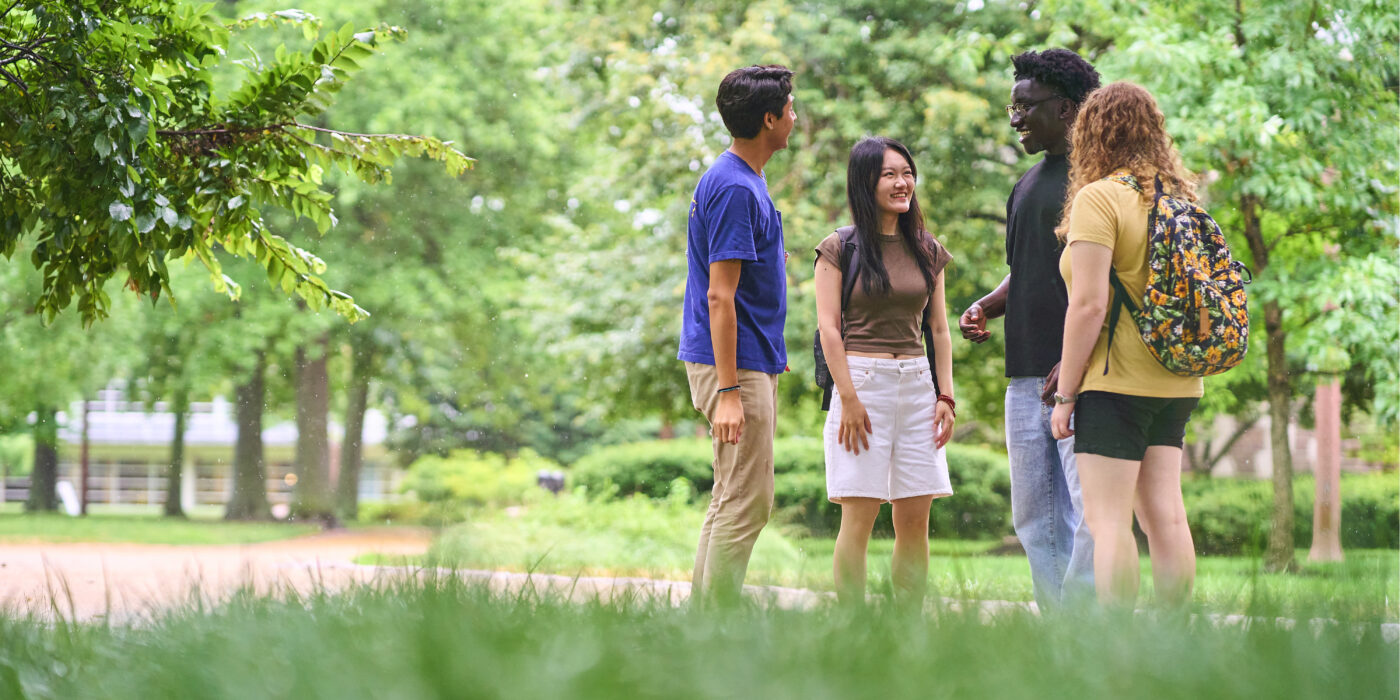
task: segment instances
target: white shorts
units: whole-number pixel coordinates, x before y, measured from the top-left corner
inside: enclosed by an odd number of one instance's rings
[[[927,358],[899,360],[847,356],[853,386],[869,417],[873,432],[868,435],[869,449],[853,455],[838,440],[842,409],[839,394],[834,396],[824,427],[824,445],[828,498],[833,501],[851,497],[877,498],[886,501],[925,495],[948,496],[953,493],[949,478],[944,449],[935,447],[936,431],[934,422],[937,399]]]

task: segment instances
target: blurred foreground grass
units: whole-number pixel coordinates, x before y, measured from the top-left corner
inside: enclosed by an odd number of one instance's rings
[[[1291,630],[1268,623],[1217,627],[1199,616],[1037,617],[1015,609],[987,619],[945,609],[926,616],[876,605],[857,611],[824,606],[807,612],[754,607],[702,613],[637,598],[569,605],[529,591],[500,598],[456,579],[438,578],[419,584],[389,583],[337,595],[319,594],[282,600],[241,596],[211,611],[195,604],[132,628],[0,617],[0,696],[18,698],[410,698],[796,698],[812,700],[860,697],[1074,698],[1376,698],[1397,696],[1397,645],[1383,641],[1378,625],[1297,626]]]
[[[639,576],[688,581],[702,513],[685,503],[642,499],[596,502],[569,495],[509,511],[477,511],[469,522],[446,530],[425,558],[407,562],[382,557],[377,563],[434,563],[453,567],[599,576]],[[1393,550],[1350,550],[1344,563],[1306,564],[1306,550],[1299,550],[1300,573],[1266,574],[1258,557],[1200,557],[1194,600],[1203,611],[1301,618],[1319,617],[1350,620],[1395,621],[1400,617],[1396,594],[1400,581],[1400,554]],[[1016,601],[1033,600],[1029,569],[1025,557],[987,554],[997,542],[948,540],[935,533],[931,539],[930,588],[934,595]],[[779,526],[769,526],[758,539],[747,582],[827,590],[833,589],[831,566],[834,540],[785,536]],[[887,590],[892,539],[871,541],[869,571],[872,592]],[[1152,604],[1152,583],[1147,556],[1142,557],[1142,604]]]

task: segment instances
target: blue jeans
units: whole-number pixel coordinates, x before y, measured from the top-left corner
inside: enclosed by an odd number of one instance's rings
[[[1074,437],[1056,441],[1052,436],[1050,422],[1051,408],[1040,399],[1045,379],[1038,377],[1014,377],[1010,381],[1005,400],[1005,411],[1014,529],[1028,557],[1032,575],[1035,599],[1041,610],[1057,607],[1062,603],[1085,602],[1093,599],[1093,543],[1084,520],[1080,486],[1074,453]]]

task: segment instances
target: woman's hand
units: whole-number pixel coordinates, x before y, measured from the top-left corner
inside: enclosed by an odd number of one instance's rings
[[[862,449],[869,450],[869,443],[868,434],[873,434],[873,428],[867,412],[857,396],[852,395],[849,399],[842,397],[842,416],[838,434],[838,442],[844,446],[847,451],[858,455]]]
[[[1056,404],[1052,413],[1051,420],[1052,435],[1055,439],[1060,440],[1074,435],[1074,431],[1070,428],[1070,423],[1076,403],[1072,402],[1070,403]]]
[[[942,448],[950,441],[955,421],[955,415],[953,410],[945,401],[936,401],[934,425],[936,448]]]

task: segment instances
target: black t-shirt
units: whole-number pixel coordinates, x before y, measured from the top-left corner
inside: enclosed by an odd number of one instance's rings
[[[1062,247],[1054,232],[1061,216],[1068,182],[1068,161],[1065,155],[1048,155],[1020,178],[1009,197],[1007,207],[1006,250],[1011,279],[1005,316],[1006,377],[1028,376],[1045,377],[1060,359],[1067,302],[1067,289],[1057,267]]]

